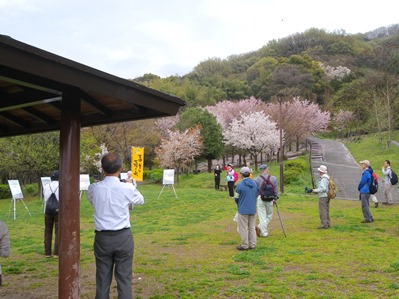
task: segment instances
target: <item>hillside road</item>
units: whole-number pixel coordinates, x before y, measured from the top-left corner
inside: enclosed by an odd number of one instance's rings
[[[340,141],[321,139],[314,137],[309,138],[311,146],[311,151],[310,155],[312,172],[314,182],[316,183],[319,177],[317,169],[322,164],[327,166],[329,174],[331,175],[338,186],[337,199],[358,200],[359,194],[357,188],[362,172],[360,166],[347,149]],[[383,187],[382,178],[379,177],[379,190],[376,195],[380,203],[384,202],[383,193]],[[393,199],[394,203],[399,203],[399,194],[397,186],[393,187]],[[379,166],[375,166],[371,165],[374,169],[378,169]]]

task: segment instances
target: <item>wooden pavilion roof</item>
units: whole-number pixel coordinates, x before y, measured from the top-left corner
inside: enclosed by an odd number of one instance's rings
[[[4,35],[0,35],[0,137],[59,130],[63,96],[68,91],[78,92],[81,106],[80,119],[82,127],[142,119],[168,116],[176,114],[181,106],[185,105],[184,101],[178,98],[146,87],[128,80],[120,78],[54,54],[18,41]]]

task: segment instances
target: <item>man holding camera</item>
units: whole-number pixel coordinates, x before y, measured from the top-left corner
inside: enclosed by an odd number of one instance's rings
[[[259,221],[259,225],[256,228],[256,232],[258,237],[268,237],[268,225],[272,219],[273,213],[273,206],[276,201],[278,197],[278,188],[277,181],[276,177],[269,174],[269,168],[265,163],[260,166],[261,175],[255,179],[259,189],[260,190],[263,184],[271,183],[272,187],[273,194],[268,198],[262,199],[260,194],[258,195],[257,200],[257,212]]]
[[[319,198],[319,215],[321,224],[317,229],[326,229],[330,228],[330,223],[329,206],[330,200],[327,194],[329,190],[329,182],[330,178],[327,173],[327,168],[325,165],[321,165],[317,170],[319,171],[320,179],[318,183],[318,187],[315,189],[310,189],[306,188],[305,191],[309,193],[313,192],[318,194]]]
[[[104,298],[109,298],[110,287],[114,271],[117,284],[118,298],[131,299],[132,295],[131,282],[132,284],[132,262],[134,249],[134,245],[132,233],[130,229],[130,221],[129,204],[136,205],[140,205],[144,203],[144,199],[140,192],[131,184],[120,182],[119,176],[122,171],[122,165],[119,155],[109,153],[102,157],[101,162],[102,168],[106,175],[103,181],[90,185],[88,192],[88,199],[94,209],[95,231],[94,251],[96,262],[96,299]]]

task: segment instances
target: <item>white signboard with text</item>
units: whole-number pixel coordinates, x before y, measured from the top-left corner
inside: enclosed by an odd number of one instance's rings
[[[90,179],[88,174],[81,174],[80,177],[80,191],[87,191],[90,184]]]
[[[169,184],[173,185],[174,183],[174,169],[164,169],[163,174],[163,185],[169,185]]]
[[[8,182],[12,195],[13,199],[22,199],[23,197],[22,191],[18,180],[8,180]]]
[[[49,177],[41,177],[41,181],[42,187],[43,187],[51,183],[51,178]]]

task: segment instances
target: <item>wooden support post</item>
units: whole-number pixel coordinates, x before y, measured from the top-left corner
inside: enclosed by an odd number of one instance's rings
[[[58,298],[63,299],[80,298],[80,202],[79,198],[80,156],[80,95],[78,90],[71,90],[63,93],[61,117],[60,140],[60,184],[59,191],[60,195],[59,214],[59,287]]]

